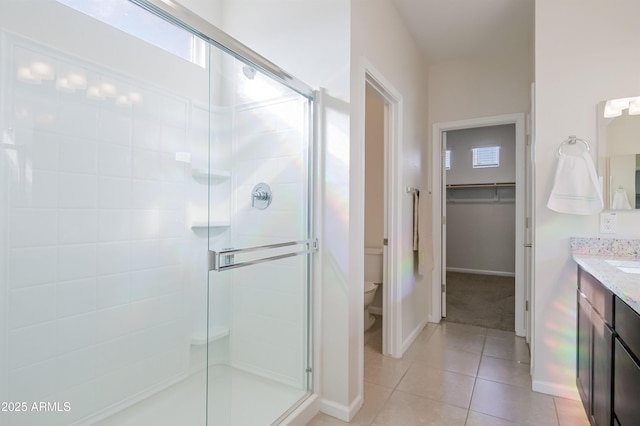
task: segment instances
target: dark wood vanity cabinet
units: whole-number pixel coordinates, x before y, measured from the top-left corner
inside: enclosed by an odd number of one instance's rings
[[[640,351],[640,316],[623,301],[616,297],[615,304],[615,323],[616,334],[614,352],[614,372],[613,376],[614,388],[613,410],[615,418],[620,425],[640,425],[640,363],[639,359]]]
[[[577,351],[577,385],[579,393],[591,424],[595,426],[615,425],[620,426],[633,426],[640,425],[640,362],[638,356],[640,352],[640,315],[582,268],[578,268]]]
[[[613,341],[614,333],[612,329],[614,296],[612,292],[604,287],[592,276],[583,270],[579,268],[577,297],[578,301],[577,332],[577,386],[588,417],[592,425],[607,426],[612,424],[612,375]]]

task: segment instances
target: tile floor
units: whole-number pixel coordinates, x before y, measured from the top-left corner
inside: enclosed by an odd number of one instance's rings
[[[364,373],[364,404],[350,424],[362,425],[503,426],[531,425],[556,426],[580,426],[589,424],[580,402],[551,396],[531,391],[528,347],[523,338],[516,337],[514,333],[446,322],[427,325],[401,360],[381,356],[382,331],[379,317],[373,328],[365,334]],[[308,424],[315,426],[343,425],[347,423],[320,413]]]

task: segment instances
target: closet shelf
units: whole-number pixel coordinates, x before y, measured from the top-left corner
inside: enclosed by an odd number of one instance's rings
[[[447,185],[447,204],[467,203],[470,204],[476,203],[480,204],[495,203],[515,203],[515,182],[503,182],[501,183],[487,183],[465,184],[453,184]]]
[[[206,168],[193,168],[192,171],[192,176],[195,178],[207,178],[211,177],[212,178],[225,179],[231,177],[231,172],[227,170],[217,169],[212,169],[210,170]]]
[[[191,227],[192,229],[205,228],[225,227],[229,227],[230,225],[230,221],[228,220],[219,220],[215,221],[210,221],[212,222],[204,221],[196,221],[192,222]]]
[[[209,326],[209,335],[207,340],[207,330],[203,330],[192,333],[191,338],[191,345],[202,345],[206,343],[210,343],[225,337],[229,335],[229,328],[221,326]]]
[[[513,187],[516,185],[515,182],[505,182],[503,183],[479,183],[475,184],[471,183],[469,184],[446,184],[446,188],[456,189],[454,188],[482,188],[505,187]]]

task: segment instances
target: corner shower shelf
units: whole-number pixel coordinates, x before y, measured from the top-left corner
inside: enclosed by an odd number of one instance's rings
[[[216,169],[212,169],[210,170],[206,168],[193,168],[192,171],[192,176],[196,178],[207,178],[212,177],[210,178],[224,179],[229,178],[231,175],[230,171],[226,170]]]
[[[191,345],[202,345],[206,343],[210,343],[225,337],[229,335],[229,328],[221,326],[209,326],[209,335],[207,340],[207,330],[198,331],[193,333],[191,336]]]
[[[209,222],[205,221],[194,221],[191,225],[191,229],[208,228],[225,227],[229,227],[231,223],[227,220],[219,220],[217,221],[213,221]]]

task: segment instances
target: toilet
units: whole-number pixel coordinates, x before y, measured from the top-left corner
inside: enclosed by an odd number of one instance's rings
[[[374,299],[375,295],[378,285],[374,283],[369,281],[365,281],[364,286],[364,330],[366,331],[372,327],[375,322],[375,317],[369,313],[369,308]]]
[[[364,265],[364,331],[368,330],[375,323],[375,317],[369,313],[369,308],[374,300],[377,289],[383,282],[383,251],[382,247],[378,248],[370,248],[365,248]]]

